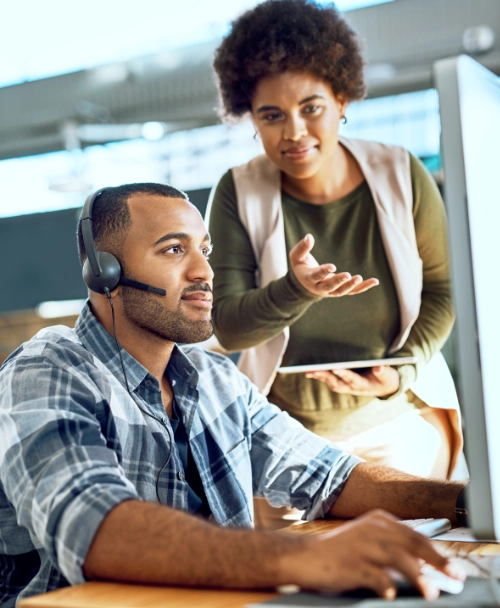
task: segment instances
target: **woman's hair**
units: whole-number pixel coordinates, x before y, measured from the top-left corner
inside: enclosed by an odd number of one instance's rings
[[[289,71],[306,72],[329,84],[334,94],[343,96],[347,102],[363,98],[365,94],[363,71],[364,64],[359,41],[355,33],[332,4],[322,6],[311,0],[268,0],[245,13],[233,22],[231,31],[216,51],[214,62],[223,113],[227,117],[240,117],[250,110],[253,95],[258,82],[264,77]]]

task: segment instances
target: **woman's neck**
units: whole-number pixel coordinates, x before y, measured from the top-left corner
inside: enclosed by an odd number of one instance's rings
[[[351,192],[364,181],[364,176],[359,167],[358,163],[346,148],[339,144],[331,158],[313,175],[307,178],[296,178],[282,172],[282,187],[285,192],[301,200],[314,204],[320,205],[333,202],[342,198]]]

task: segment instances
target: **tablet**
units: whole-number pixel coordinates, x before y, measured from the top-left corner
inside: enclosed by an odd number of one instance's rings
[[[392,358],[342,362],[292,366],[279,368],[278,372],[282,374],[303,373],[318,371],[328,371],[338,369],[346,369],[369,368],[376,366],[395,366],[407,364],[415,364],[417,361],[417,357],[411,356],[407,357],[396,357]]]

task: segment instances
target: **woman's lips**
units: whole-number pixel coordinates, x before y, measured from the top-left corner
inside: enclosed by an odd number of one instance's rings
[[[310,155],[316,150],[316,146],[309,146],[305,147],[290,148],[282,152],[285,157],[289,159],[294,161],[298,161],[302,160],[306,158]]]

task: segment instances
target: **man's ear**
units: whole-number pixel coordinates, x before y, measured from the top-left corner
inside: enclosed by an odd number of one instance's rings
[[[99,302],[108,302],[106,294],[98,293],[88,289],[88,295],[90,302],[95,304]],[[114,290],[110,292],[111,299],[115,299],[121,297],[123,285],[119,284]]]

